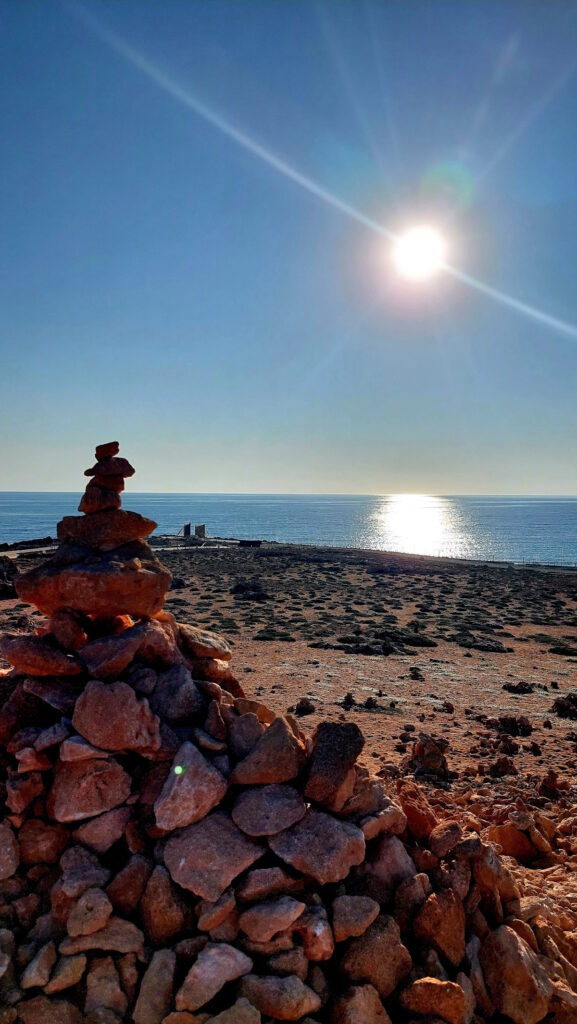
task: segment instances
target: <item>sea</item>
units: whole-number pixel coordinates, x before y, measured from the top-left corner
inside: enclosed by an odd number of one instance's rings
[[[123,505],[158,522],[157,534],[176,537],[187,523],[205,524],[208,537],[267,540],[288,543],[389,551],[457,558],[577,566],[577,497],[477,496],[443,496],[404,494],[378,496],[324,495],[125,493]],[[56,524],[63,516],[76,514],[81,493],[0,492],[0,544],[56,535]]]

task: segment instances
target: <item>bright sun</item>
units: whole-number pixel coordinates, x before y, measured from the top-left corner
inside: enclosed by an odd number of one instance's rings
[[[440,269],[445,261],[446,249],[445,241],[439,232],[430,226],[417,226],[407,231],[396,239],[393,249],[393,259],[398,272],[404,277],[415,280],[420,280],[430,277]]]

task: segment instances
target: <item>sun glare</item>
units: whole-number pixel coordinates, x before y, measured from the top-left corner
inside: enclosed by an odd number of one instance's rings
[[[446,250],[445,241],[438,231],[428,226],[417,226],[407,231],[396,240],[393,247],[393,261],[399,273],[404,277],[414,280],[422,280],[428,278],[441,269],[445,260]]]

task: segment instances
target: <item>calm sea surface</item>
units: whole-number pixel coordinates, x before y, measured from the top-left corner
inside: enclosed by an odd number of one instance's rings
[[[214,536],[265,539],[297,543],[376,549],[445,556],[572,565],[577,563],[577,498],[483,497],[437,497],[421,495],[360,496],[312,495],[137,494],[129,492],[123,498],[126,507],[157,520],[159,534],[176,534],[185,522],[206,523],[207,533]],[[56,535],[56,522],[64,515],[76,514],[80,494],[66,493],[0,492],[0,542]]]

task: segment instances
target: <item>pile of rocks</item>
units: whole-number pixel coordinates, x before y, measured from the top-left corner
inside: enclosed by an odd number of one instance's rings
[[[179,623],[161,608],[171,579],[145,541],[156,524],[120,508],[120,493],[133,470],[113,444],[99,446],[79,517],[66,517],[57,528],[61,545],[52,559],[16,580],[17,592],[49,617],[40,634],[3,636],[0,653],[12,666],[0,678],[0,784],[6,810],[0,822],[0,1024],[256,1024],[281,1020],[338,1024],[384,1024],[388,1021],[459,1024],[505,1018],[518,1024],[566,1024],[577,1019],[577,947],[539,921],[535,908],[524,907],[514,880],[493,846],[454,820],[440,819],[416,782],[399,780],[397,801],[358,762],[364,737],[354,723],[321,723],[312,738],[305,735],[293,715],[277,716],[259,701],[248,699],[230,669],[231,650],[223,638]]]

